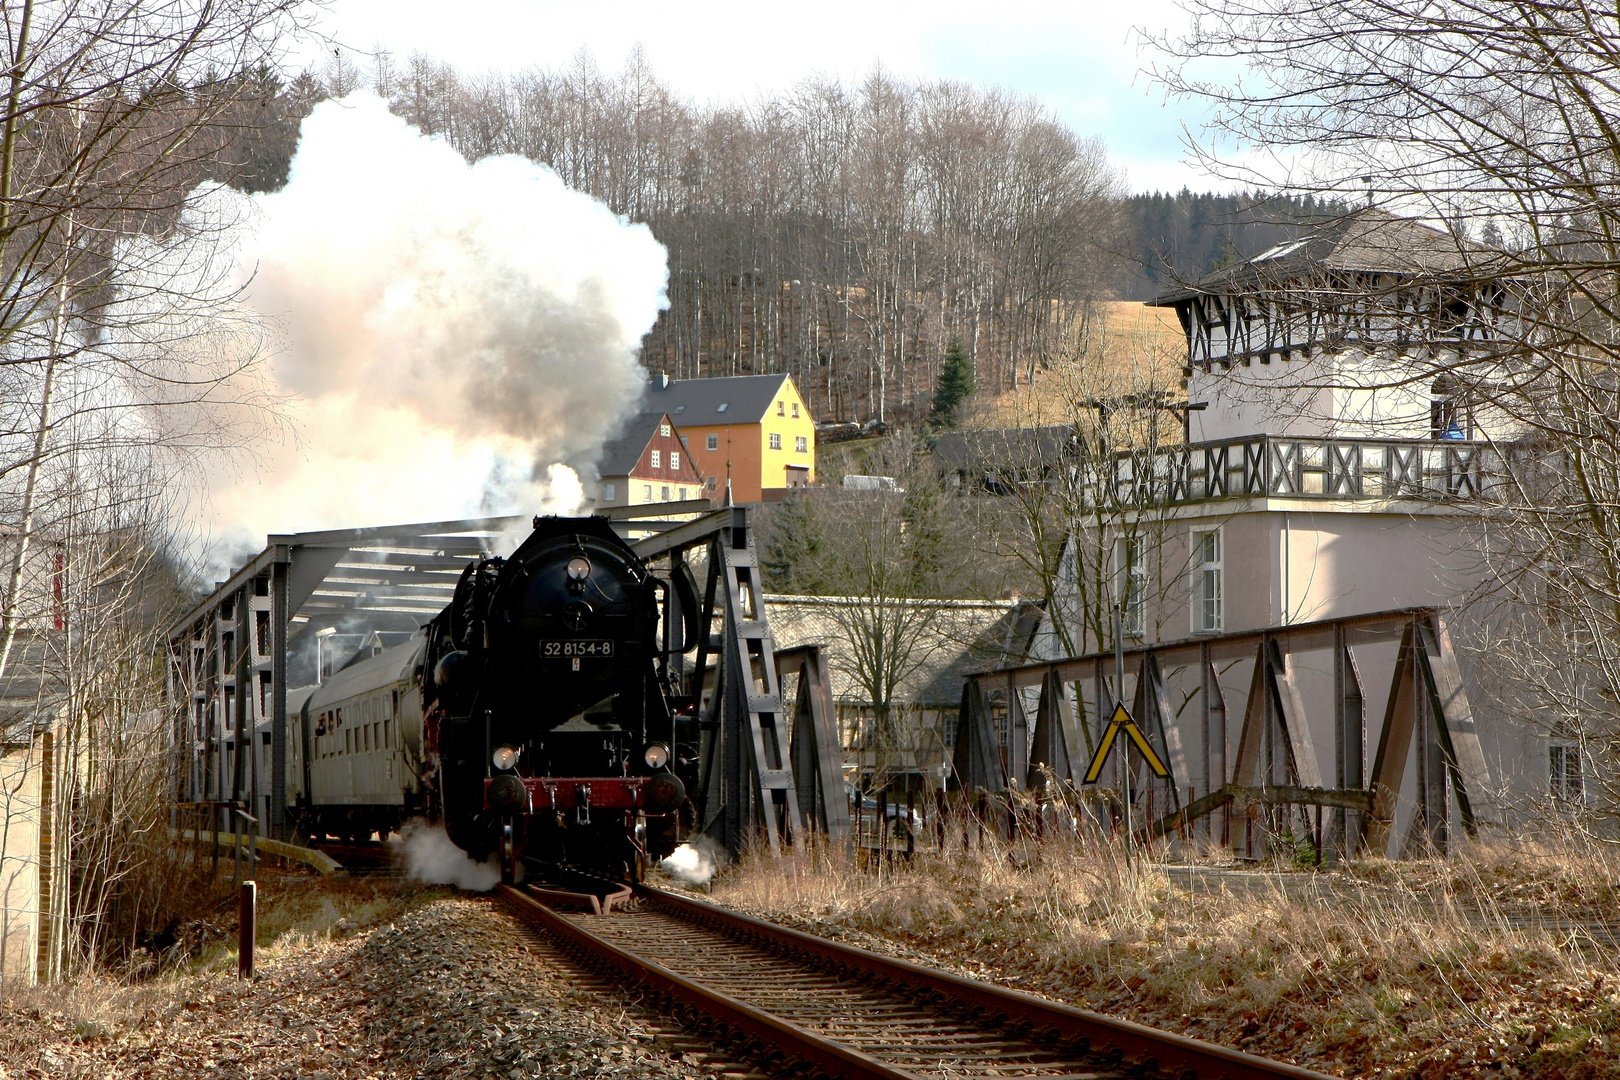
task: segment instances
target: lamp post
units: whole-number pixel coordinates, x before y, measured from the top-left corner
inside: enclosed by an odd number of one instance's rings
[[[336,634],[336,627],[326,627],[316,632],[317,650],[317,685],[321,685],[324,679],[323,646],[324,641]]]

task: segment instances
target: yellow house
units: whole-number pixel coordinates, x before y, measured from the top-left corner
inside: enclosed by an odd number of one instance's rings
[[[667,414],[676,426],[692,462],[710,485],[709,496],[723,502],[729,481],[732,502],[739,503],[779,500],[787,490],[815,482],[815,423],[789,375],[740,376],[675,381],[663,375],[653,377],[649,390],[650,409]]]

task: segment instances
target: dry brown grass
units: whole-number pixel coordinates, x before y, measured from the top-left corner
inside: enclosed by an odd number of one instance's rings
[[[139,1028],[180,1000],[234,972],[237,964],[235,891],[223,876],[215,888],[197,893],[199,904],[163,965],[148,955],[120,971],[104,969],[55,984],[0,986],[0,1027],[19,1018],[47,1016],[62,1022],[79,1039],[113,1037]],[[361,879],[349,883],[270,872],[261,875],[256,962],[266,964],[386,921],[445,894],[448,890]]]
[[[924,857],[874,873],[853,868],[843,853],[822,851],[807,861],[750,859],[716,883],[713,899],[766,916],[1078,1004],[1348,1076],[1464,1076],[1486,1069],[1505,1076],[1620,1077],[1620,954],[1600,929],[1596,941],[1582,926],[1614,916],[1620,858],[1595,844],[1560,838],[1533,846],[1481,846],[1449,859],[1397,863],[1375,860],[1317,873],[1284,866],[1265,872],[1127,864],[1118,847],[1106,842],[1046,841]]]

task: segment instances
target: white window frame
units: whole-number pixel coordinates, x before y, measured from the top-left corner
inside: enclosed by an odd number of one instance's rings
[[[706,441],[706,448],[711,451],[718,450],[718,438],[717,434],[708,434]]]
[[[672,471],[678,471],[680,467],[680,455],[679,451],[671,451],[669,457],[669,466]]]
[[[1224,530],[1222,526],[1191,529],[1190,535],[1190,608],[1191,631],[1195,634],[1220,633],[1224,627]],[[1213,538],[1213,559],[1209,558],[1208,541]]]
[[[654,448],[651,452],[651,468],[656,469],[661,468],[661,451]]]
[[[807,436],[798,436],[796,439],[796,453],[804,454],[808,452],[807,441]]]
[[[651,502],[653,497],[653,489],[651,484],[644,484],[644,502]]]
[[[769,447],[771,450],[780,451],[782,447],[781,437],[780,433],[769,433]]]
[[[665,438],[671,437],[672,433],[671,425],[666,423],[660,425],[660,435]]]
[[[1574,806],[1584,805],[1586,800],[1585,763],[1580,743],[1576,739],[1556,737],[1548,739],[1548,792],[1559,805]],[[1572,763],[1575,768],[1572,777],[1569,770]]]
[[[616,496],[616,485],[612,483],[603,484],[603,497],[604,501],[610,502],[614,500]]]
[[[1135,537],[1117,537],[1115,543],[1116,596],[1121,608],[1121,633],[1126,637],[1143,639],[1146,629],[1146,604],[1147,582],[1142,540]]]

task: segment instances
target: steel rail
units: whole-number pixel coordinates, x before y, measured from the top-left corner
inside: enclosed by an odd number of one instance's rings
[[[875,1058],[690,980],[652,961],[612,945],[564,918],[517,887],[499,886],[499,893],[524,919],[538,924],[592,959],[607,964],[648,989],[710,1017],[759,1045],[767,1053],[772,1046],[788,1059],[806,1062],[827,1077],[860,1080],[921,1080],[915,1074],[897,1069]]]
[[[1196,1076],[1198,1080],[1275,1080],[1334,1080],[1326,1074],[1102,1014],[1065,1005],[970,978],[862,950],[648,886],[637,886],[637,893],[659,907],[733,935],[808,956],[820,964],[854,972],[871,981],[967,1009],[982,1022],[1036,1035],[1037,1041],[1084,1046],[1094,1053],[1116,1052],[1133,1067],[1174,1076]]]

